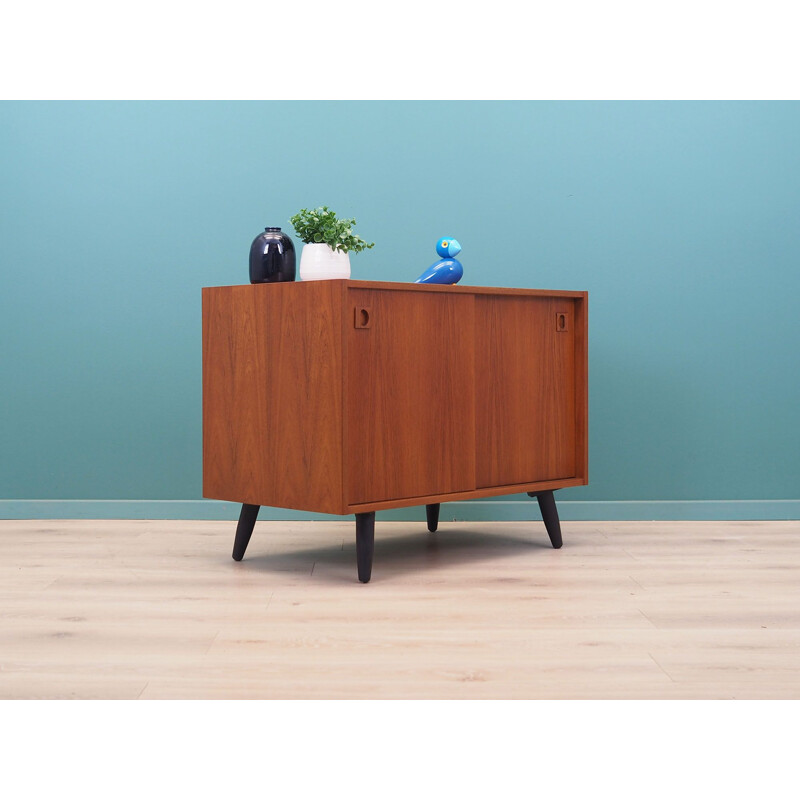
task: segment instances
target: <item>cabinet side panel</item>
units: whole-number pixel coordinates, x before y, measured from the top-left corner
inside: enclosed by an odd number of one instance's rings
[[[576,475],[575,352],[574,312],[575,302],[572,298],[485,297],[476,297],[476,350],[477,488],[570,478]],[[564,331],[556,329],[563,314]]]
[[[576,423],[576,476],[582,479],[583,484],[588,484],[588,465],[589,461],[588,452],[588,293],[585,293],[583,298],[575,301],[575,341]]]
[[[216,499],[343,514],[342,491],[341,314],[341,288],[336,282],[307,283],[267,284],[204,289],[203,330],[203,438],[204,496]]]

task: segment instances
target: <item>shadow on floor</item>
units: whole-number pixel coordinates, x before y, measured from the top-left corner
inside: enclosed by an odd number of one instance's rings
[[[376,526],[375,545],[372,580],[417,573],[422,574],[472,563],[478,564],[493,559],[514,557],[534,551],[553,550],[542,523],[532,522],[527,534],[509,535],[496,530],[498,523],[492,523],[493,531],[469,530],[445,524],[434,534],[428,533],[423,524],[406,533],[381,536],[380,526]],[[279,573],[293,572],[309,574],[315,581],[345,582],[356,581],[356,555],[354,530],[351,540],[345,538],[343,545],[282,550],[278,552],[264,552],[264,544],[257,541],[258,531],[256,527],[250,546],[241,565],[250,569]]]

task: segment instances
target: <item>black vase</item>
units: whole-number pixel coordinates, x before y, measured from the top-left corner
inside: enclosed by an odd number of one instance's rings
[[[250,248],[249,265],[249,274],[251,283],[294,281],[296,273],[296,259],[294,246],[290,237],[281,231],[281,227],[267,227],[264,232],[254,239]]]

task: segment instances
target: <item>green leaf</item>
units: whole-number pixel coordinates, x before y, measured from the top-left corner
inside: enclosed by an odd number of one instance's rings
[[[290,218],[290,222],[302,241],[306,243],[325,243],[335,251],[346,253],[351,250],[357,252],[373,247],[374,243],[368,243],[363,239],[353,233],[353,227],[356,223],[355,218],[348,218],[338,219],[334,211],[324,205],[318,207],[311,211],[304,208]]]

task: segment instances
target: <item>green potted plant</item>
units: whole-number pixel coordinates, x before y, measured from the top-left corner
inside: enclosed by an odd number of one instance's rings
[[[360,252],[373,247],[375,243],[368,243],[353,232],[352,228],[356,223],[356,219],[337,219],[336,214],[325,205],[313,210],[302,209],[289,220],[301,240],[305,243],[302,251],[299,269],[301,280],[314,280],[340,278],[349,278],[351,273],[349,252]]]

